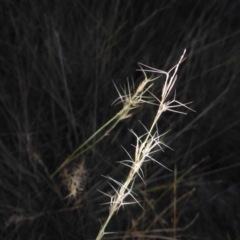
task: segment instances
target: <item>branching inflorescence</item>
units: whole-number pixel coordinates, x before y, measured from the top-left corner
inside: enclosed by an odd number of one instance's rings
[[[122,102],[124,106],[130,104],[133,108],[143,103],[148,103],[152,104],[152,101],[144,94],[148,92],[158,101],[158,109],[149,130],[144,126],[146,133],[140,137],[132,130],[129,131],[136,137],[135,154],[133,157],[124,149],[130,159],[120,161],[120,163],[130,168],[129,174],[123,183],[119,182],[108,176],[106,178],[118,186],[114,188],[113,184],[109,183],[113,189],[114,195],[107,194],[102,192],[102,193],[110,198],[110,205],[108,218],[105,221],[100,230],[96,239],[99,240],[106,234],[105,230],[108,224],[115,212],[118,212],[121,206],[123,206],[134,203],[137,203],[141,206],[139,202],[136,198],[136,194],[132,191],[135,178],[138,176],[144,182],[143,177],[142,164],[149,161],[153,161],[164,167],[164,166],[151,156],[157,151],[162,150],[162,146],[168,147],[161,140],[162,135],[159,135],[158,131],[154,131],[158,120],[163,112],[168,111],[184,114],[184,112],[175,109],[179,107],[184,107],[193,111],[192,109],[187,106],[189,103],[184,104],[176,100],[176,91],[173,100],[167,101],[167,99],[174,86],[177,79],[177,71],[180,64],[184,61],[185,49],[184,52],[176,65],[167,72],[150,67],[140,63],[140,70],[144,73],[145,79],[138,87],[135,93],[132,94],[130,90],[123,89],[124,94],[121,94],[117,88],[117,90],[119,97],[116,101],[116,103]],[[165,81],[160,99],[158,98],[150,91],[157,78],[153,79],[147,79],[146,72],[156,73],[165,75]],[[135,202],[126,202],[125,200],[129,195]],[[128,113],[124,112],[120,113],[122,118],[128,117]],[[128,85],[128,89],[130,89],[129,84]]]

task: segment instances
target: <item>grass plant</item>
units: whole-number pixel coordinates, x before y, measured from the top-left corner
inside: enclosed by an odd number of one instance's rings
[[[136,137],[135,154],[133,158],[127,151],[127,154],[130,159],[121,161],[120,163],[130,168],[129,174],[124,182],[122,183],[108,176],[107,179],[110,180],[117,185],[117,189],[110,184],[114,191],[114,196],[104,193],[103,194],[110,197],[110,201],[109,214],[106,220],[103,224],[96,239],[99,240],[104,236],[106,227],[114,214],[121,208],[122,206],[132,204],[124,200],[130,195],[135,202],[139,204],[138,200],[134,196],[133,188],[134,180],[138,175],[143,182],[144,174],[142,169],[142,165],[147,162],[152,161],[162,166],[162,164],[152,157],[152,153],[157,152],[156,147],[162,150],[162,146],[160,145],[167,146],[161,140],[161,135],[155,130],[157,122],[162,114],[162,113],[166,111],[170,111],[180,113],[184,113],[175,109],[179,107],[184,107],[190,109],[186,104],[181,103],[175,99],[175,95],[173,101],[166,101],[174,85],[177,78],[176,74],[180,64],[183,60],[185,52],[185,50],[177,65],[175,66],[167,72],[160,70],[155,69],[144,65],[148,70],[142,69],[143,73],[144,71],[145,78],[144,82],[148,83],[149,82],[155,81],[158,79],[148,79],[145,73],[146,71],[155,72],[159,74],[164,74],[166,79],[163,86],[161,98],[159,99],[151,93],[157,100],[159,105],[157,112],[154,118],[149,130],[145,127],[147,131],[143,136],[139,136],[132,130],[130,130],[132,134]],[[122,95],[119,99],[123,99]],[[136,102],[137,106],[140,103]],[[150,91],[150,88],[147,89]]]
[[[239,155],[240,109],[239,93],[240,57],[239,4],[234,0],[184,1],[155,0],[149,1],[134,0],[128,1],[55,1],[15,1],[3,0],[0,4],[0,20],[2,28],[0,39],[0,179],[1,196],[0,201],[0,239],[8,240],[37,239],[66,240],[95,239],[98,234],[104,239],[165,239],[238,240],[240,235]],[[187,60],[178,68],[180,55],[185,47]],[[172,111],[185,112],[190,107],[197,111],[187,116]],[[176,70],[181,77],[181,82],[171,78]],[[189,100],[195,100],[190,106],[186,104]]]

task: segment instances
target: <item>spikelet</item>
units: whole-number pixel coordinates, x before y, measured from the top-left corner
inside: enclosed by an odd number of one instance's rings
[[[73,201],[79,200],[80,196],[83,194],[85,187],[87,179],[87,171],[84,165],[84,161],[82,161],[82,162],[73,166],[71,170],[70,170],[66,168],[64,169],[62,174],[63,184],[67,190],[69,194],[65,197],[69,199],[69,201],[75,200]]]

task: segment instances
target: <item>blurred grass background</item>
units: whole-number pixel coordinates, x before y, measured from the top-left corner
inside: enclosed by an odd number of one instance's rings
[[[137,205],[127,206],[114,217],[106,230],[117,233],[105,235],[105,239],[212,239],[235,240],[240,239],[239,144],[240,103],[239,99],[240,81],[240,7],[238,1],[199,1],[156,1],[122,1],[72,1],[17,1],[3,0],[0,4],[1,33],[0,44],[0,112],[0,173],[1,239],[94,239],[108,213],[108,205],[98,205],[110,200],[96,190],[107,192],[112,190],[102,175],[108,175],[123,182],[128,170],[115,162],[127,159],[121,145],[133,153],[135,140],[128,130],[130,128],[139,133],[143,130],[138,120],[148,126],[157,109],[148,106],[137,110],[133,117],[121,122],[110,135],[75,162],[80,162],[84,160],[88,175],[84,191],[77,201],[72,203],[64,198],[67,194],[63,188],[60,173],[52,180],[49,175],[85,140],[119,110],[121,106],[110,106],[117,96],[112,79],[118,87],[126,84],[127,78],[136,85],[145,77],[138,71],[138,62],[166,71],[176,64],[185,48],[187,52],[186,59],[179,69],[177,85],[177,98],[183,102],[195,101],[191,106],[197,113],[189,112],[187,116],[166,113],[159,121],[159,133],[172,129],[163,139],[175,151],[167,150],[154,157],[172,170],[177,166],[177,180],[174,184],[174,173],[151,163],[144,167],[146,186],[137,179],[134,189],[145,211]],[[175,183],[177,190],[177,208],[175,221],[173,209],[174,195],[172,190]],[[155,86],[156,96],[161,93],[162,83],[160,79]],[[174,220],[178,227],[174,231]]]

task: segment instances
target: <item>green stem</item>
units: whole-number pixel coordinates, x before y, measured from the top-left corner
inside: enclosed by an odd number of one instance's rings
[[[108,224],[114,213],[115,212],[111,212],[101,228],[101,229],[98,234],[96,238],[96,240],[101,240],[104,234],[106,227]]]
[[[74,151],[68,158],[66,158],[64,162],[52,173],[50,177],[52,178],[59,172],[68,164],[79,156],[83,154],[85,152],[90,149],[96,144],[101,141],[104,137],[106,137],[111,130],[117,125],[124,115],[125,116],[126,116],[131,108],[132,102],[131,102],[128,104],[112,118],[101,127],[93,134],[82,144],[76,149]],[[79,151],[85,146],[109,125],[115,121],[115,123],[111,126],[109,130],[107,130],[105,134],[104,134],[97,140],[91,145],[84,149],[85,150]]]
[[[106,135],[107,134],[105,134],[98,139],[95,143],[89,146],[83,150],[81,152],[80,150],[85,146],[97,135],[102,131],[112,122],[116,119],[118,114],[116,114],[116,115],[101,127],[93,134],[82,144],[76,149],[75,150],[70,156],[66,158],[64,162],[56,169],[54,173],[52,173],[50,177],[52,178],[68,164],[76,158],[81,155],[93,146],[102,140]],[[113,125],[115,126],[118,121]]]

